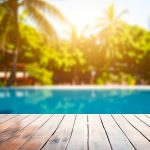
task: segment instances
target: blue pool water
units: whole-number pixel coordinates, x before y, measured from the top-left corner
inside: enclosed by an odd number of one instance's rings
[[[133,113],[137,114],[142,113],[150,114],[150,90],[146,90],[120,89],[63,89],[27,89],[23,89],[15,88],[17,89],[9,88],[11,89],[4,88],[0,90],[0,113],[3,114],[29,114],[27,113],[34,114],[46,114],[51,113],[60,114],[64,113],[69,114],[105,114],[109,113],[113,114],[120,113],[128,114]]]

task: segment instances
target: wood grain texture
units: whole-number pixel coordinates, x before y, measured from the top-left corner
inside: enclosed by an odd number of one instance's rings
[[[119,150],[126,150],[126,149],[130,150],[134,150],[133,146],[131,144],[124,134],[114,120],[111,116],[112,115],[101,115],[101,118],[104,125],[104,127],[108,135],[108,137],[110,141],[112,148],[112,149]]]
[[[76,119],[75,125],[73,131],[71,138],[67,147],[67,150],[87,150],[88,148],[88,138],[87,123],[87,115],[78,115]]]
[[[45,115],[11,115],[7,115],[3,114],[5,115],[0,115],[0,150],[136,150],[150,150],[150,115],[146,114],[146,115],[139,114],[141,115],[97,115],[67,115],[59,114],[51,115],[53,114]]]
[[[37,132],[23,145],[18,149],[25,150],[38,150],[42,148],[43,148],[52,135],[57,131],[57,129],[59,126],[64,117],[64,115],[55,115],[51,117]]]
[[[144,138],[147,138],[150,142],[150,127],[149,127],[137,118],[135,116],[131,115],[124,115],[125,118],[129,121],[132,126],[136,129],[144,136],[146,137]]]
[[[129,139],[136,149],[141,150],[150,150],[150,142],[136,129],[122,116],[120,115],[113,115],[116,121],[119,125],[120,127]],[[127,114],[126,116],[128,116]]]
[[[71,136],[72,130],[73,132],[74,122],[76,118],[75,115],[66,115],[63,120],[56,132],[54,134],[45,145],[43,149],[44,150],[59,150],[57,149],[65,150],[66,147],[68,143]]]
[[[138,115],[134,115],[148,126],[150,127],[150,119],[144,115],[140,114]]]
[[[100,149],[105,150],[110,150],[111,148],[109,141],[107,137],[107,135],[102,124],[101,119],[100,121],[100,116],[98,115],[88,115],[89,131],[89,149],[98,150]]]

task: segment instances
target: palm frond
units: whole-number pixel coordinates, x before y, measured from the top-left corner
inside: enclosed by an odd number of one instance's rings
[[[71,28],[71,32],[70,36],[72,36],[70,38],[72,42],[75,41],[77,41],[78,37],[77,28],[75,25],[72,25]]]
[[[128,10],[126,9],[122,11],[116,18],[116,20],[118,20],[124,15],[128,13]]]
[[[103,22],[101,21],[106,22],[107,21],[108,23],[108,18],[106,17],[100,17],[95,20],[98,22]]]
[[[91,26],[88,24],[86,25],[85,25],[81,33],[80,34],[81,39],[83,36],[84,38],[84,34],[91,30]]]
[[[42,31],[49,35],[49,37],[52,37],[50,38],[55,37],[56,39],[57,35],[55,29],[53,27],[43,15],[44,14],[37,9],[31,5],[26,5],[26,9],[28,12],[30,18],[31,16],[31,20],[32,18],[33,20]]]
[[[66,23],[67,22],[65,18],[61,12],[53,5],[49,3],[45,0],[29,0],[31,1],[28,0],[25,2],[29,4],[27,5],[31,5],[33,7],[37,8],[38,10],[45,11],[56,18],[57,19],[58,19],[63,22]]]
[[[5,10],[5,6],[6,2],[1,2],[0,0],[0,14],[3,14]]]
[[[96,24],[95,27],[96,28],[102,28],[108,26],[110,24],[107,22],[100,22]]]
[[[4,47],[5,43],[7,42],[6,37],[7,39],[8,29],[8,24],[10,20],[10,16],[8,12],[6,11],[2,16],[2,17],[0,21],[0,46],[1,48]]]
[[[3,6],[0,2],[0,14],[3,10]]]
[[[113,20],[115,16],[115,6],[113,2],[108,8],[106,11],[106,16],[109,20]]]

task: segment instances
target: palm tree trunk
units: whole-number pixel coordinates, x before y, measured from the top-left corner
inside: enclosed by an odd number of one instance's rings
[[[18,16],[18,0],[12,0],[14,1],[10,1],[10,3],[12,10],[12,14],[10,14],[14,16],[13,23],[14,24],[13,28],[15,32],[11,32],[14,33],[13,39],[12,42],[13,43],[15,47],[13,53],[13,59],[11,73],[9,79],[7,81],[6,86],[10,86],[14,84],[15,84],[16,80],[16,75],[17,65],[18,57],[19,47],[20,47],[19,45],[20,41],[19,26],[18,21],[19,23]]]
[[[18,54],[18,49],[16,46],[16,49],[13,54],[13,60],[12,67],[9,79],[7,81],[6,86],[10,86],[16,83],[16,74],[17,68]]]

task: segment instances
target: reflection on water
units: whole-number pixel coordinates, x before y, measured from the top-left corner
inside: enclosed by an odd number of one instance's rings
[[[65,113],[72,113],[76,114],[81,113],[91,114],[108,113],[145,113],[150,113],[149,104],[150,106],[150,91],[146,90],[107,90],[86,90],[67,90],[37,89],[0,89],[0,113],[6,113],[4,114],[15,113],[19,114],[22,113],[31,113],[37,114],[54,113],[58,114]]]

